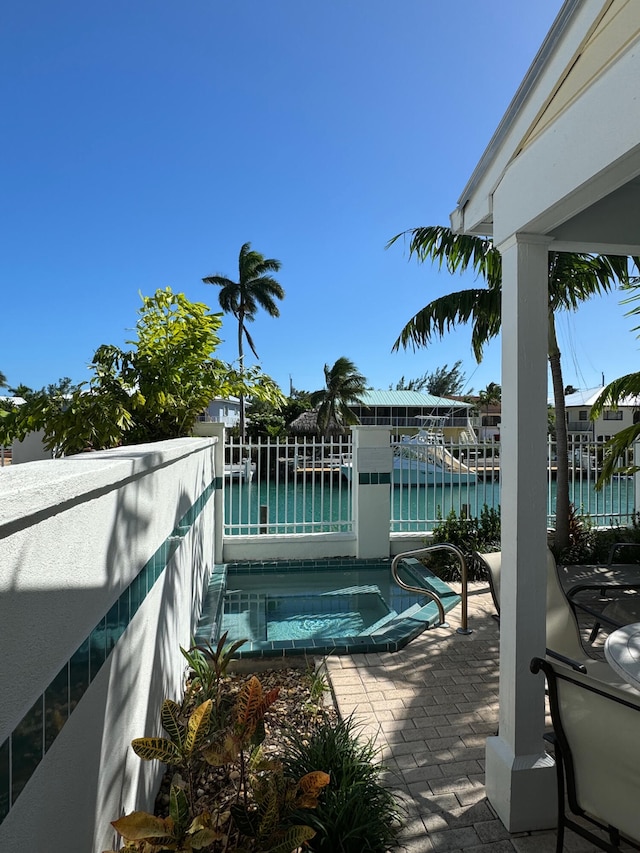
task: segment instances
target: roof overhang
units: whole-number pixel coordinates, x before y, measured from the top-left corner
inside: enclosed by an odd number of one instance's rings
[[[640,139],[636,96],[640,59],[640,5],[631,0],[566,0],[506,113],[462,193],[450,220],[453,231],[492,237],[497,245],[518,232],[551,236],[556,250],[640,254]]]

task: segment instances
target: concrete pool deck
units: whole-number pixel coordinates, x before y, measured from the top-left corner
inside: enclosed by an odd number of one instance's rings
[[[431,629],[397,652],[330,657],[326,662],[337,705],[342,717],[353,713],[364,735],[375,737],[384,764],[388,769],[384,782],[395,791],[408,811],[397,849],[413,853],[554,853],[556,841],[555,831],[509,835],[486,799],[484,783],[485,739],[498,729],[498,679],[499,625],[491,616],[494,611],[486,584],[470,584],[469,624],[473,634],[457,635],[461,608],[456,608],[448,614],[450,627]],[[599,849],[567,829],[564,849],[573,853],[588,853]]]

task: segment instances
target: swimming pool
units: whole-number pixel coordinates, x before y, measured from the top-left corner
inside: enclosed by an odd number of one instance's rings
[[[396,651],[439,620],[436,604],[426,597],[401,589],[391,578],[391,560],[362,560],[332,558],[323,560],[233,563],[215,567],[196,636],[196,642],[210,641],[213,645],[226,630],[229,642],[242,639],[247,640],[237,653],[241,657],[269,657],[302,654],[345,654],[376,651]],[[416,560],[409,557],[400,564],[400,575],[405,582],[432,590],[441,598],[446,612],[460,602],[460,596]]]

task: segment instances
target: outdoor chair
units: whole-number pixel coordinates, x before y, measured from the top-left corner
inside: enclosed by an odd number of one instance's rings
[[[555,558],[548,548],[546,571],[547,578],[546,647],[547,655],[561,661],[576,661],[583,666],[588,674],[605,683],[614,685],[638,695],[610,666],[606,661],[596,659],[589,655],[582,643],[575,607],[583,606],[574,601],[570,601],[560,581]],[[499,618],[501,606],[500,595],[501,552],[482,553],[476,552],[473,557],[485,568],[489,582],[492,598]],[[634,620],[630,618],[626,624]]]
[[[558,818],[556,853],[563,851],[565,829],[569,828],[601,849],[616,853],[622,840],[640,851],[640,773],[640,693],[630,694],[602,682],[581,671],[581,662],[561,663],[547,659],[533,658],[530,671],[537,674],[541,669],[546,677],[553,731],[544,737],[554,745],[557,782]]]
[[[567,594],[571,602],[592,615],[595,621],[588,641],[593,644],[603,624],[613,629],[640,620],[640,595],[627,595],[632,591],[638,593],[640,589],[640,565],[636,562],[619,562],[620,558],[640,559],[640,543],[616,542],[610,547],[606,564],[602,566],[590,567],[572,567],[565,570],[564,584],[567,588]],[[603,598],[615,593],[622,595],[600,610],[588,606],[576,598],[581,592],[597,590]]]

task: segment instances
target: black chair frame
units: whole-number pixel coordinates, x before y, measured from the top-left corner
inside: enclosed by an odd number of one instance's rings
[[[545,739],[554,746],[557,781],[558,820],[556,853],[562,853],[563,849],[565,829],[570,829],[596,846],[609,853],[619,853],[622,842],[636,850],[640,850],[640,844],[623,836],[616,827],[603,823],[584,811],[577,799],[576,777],[573,758],[562,720],[557,688],[557,680],[565,680],[581,688],[640,712],[639,706],[620,697],[571,677],[570,670],[564,671],[554,667],[551,661],[536,657],[531,661],[530,668],[535,675],[542,670],[546,678],[553,728],[553,732],[544,735]],[[567,804],[571,813],[596,828],[606,832],[609,838],[608,842],[585,826],[575,821],[567,812]],[[577,672],[584,673],[586,669],[581,664],[560,656],[552,655]]]

